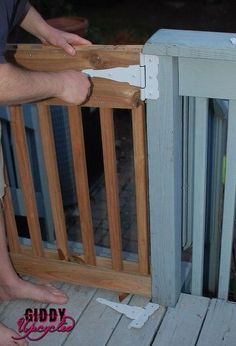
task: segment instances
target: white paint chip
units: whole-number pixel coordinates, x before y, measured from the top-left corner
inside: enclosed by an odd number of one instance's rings
[[[230,39],[231,43],[234,45],[236,45],[236,37],[234,37]]]
[[[133,320],[128,326],[129,329],[133,327],[134,328],[141,328],[151,315],[161,306],[157,305],[159,304],[149,303],[143,308],[135,306],[132,306],[125,304],[113,302],[102,298],[97,298],[96,301],[102,304],[106,305],[119,312],[120,313],[122,313],[127,317]]]

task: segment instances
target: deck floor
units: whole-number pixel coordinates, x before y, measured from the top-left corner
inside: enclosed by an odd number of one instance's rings
[[[117,292],[99,289],[59,283],[56,285],[66,291],[70,299],[67,305],[61,306],[67,309],[67,314],[74,318],[76,322],[76,326],[70,333],[60,332],[48,333],[44,338],[39,341],[30,341],[29,345],[50,346],[48,345],[83,346],[129,346],[133,345],[138,346],[144,346],[148,345],[159,346],[191,346],[195,345],[200,346],[231,346],[236,345],[236,304],[215,299],[211,299],[182,294],[175,308],[168,308],[160,307],[149,319],[141,329],[128,329],[127,326],[131,320],[110,308],[96,301],[98,297],[118,302],[118,296]],[[59,306],[47,305],[37,303],[27,300],[19,301],[3,302],[0,306],[0,312],[1,322],[17,331],[17,326],[16,322],[25,312],[26,308],[44,308],[51,309],[61,307]],[[148,299],[144,297],[135,295],[130,295],[125,299],[128,304],[142,307],[146,305]],[[36,336],[35,332],[32,336]]]

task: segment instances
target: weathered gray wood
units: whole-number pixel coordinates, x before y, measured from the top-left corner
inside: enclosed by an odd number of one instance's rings
[[[195,98],[191,97],[189,97],[189,117],[188,148],[188,160],[187,158],[188,164],[188,222],[187,227],[188,225],[188,231],[191,236],[189,234],[189,243],[186,245],[192,245],[193,236],[192,233],[193,210],[193,201],[194,187],[193,189],[194,183],[194,132],[195,110]],[[190,242],[191,239],[191,244]]]
[[[194,186],[193,209],[193,247],[192,270],[192,294],[198,295],[202,295],[203,281],[204,249],[205,229],[205,218],[206,196],[207,159],[207,143],[208,121],[208,100],[204,98],[196,98],[195,117],[194,155]]]
[[[179,58],[179,81],[180,95],[212,98],[225,99],[236,99],[236,90],[235,86],[236,80],[236,61],[223,61],[215,60],[199,59]]]
[[[1,321],[1,316],[3,312],[7,307],[7,306],[9,303],[9,301],[1,301],[0,308],[0,319]]]
[[[117,345],[128,346],[132,345],[139,346],[150,346],[154,336],[160,325],[166,310],[162,305],[160,307],[153,315],[149,317],[149,319],[141,329],[136,329],[134,328],[128,329],[128,325],[132,321],[125,316],[124,315],[121,319],[106,345],[109,346],[119,346]],[[148,303],[148,299],[141,296],[135,295],[131,300],[129,305],[144,307]]]
[[[212,136],[212,145],[211,158],[212,166],[210,174],[211,174],[211,189],[210,194],[211,198],[210,203],[211,207],[208,212],[210,215],[208,230],[209,234],[208,246],[209,250],[209,269],[208,289],[212,294],[216,295],[218,290],[219,268],[220,258],[221,236],[222,217],[223,207],[223,196],[224,184],[222,180],[222,173],[224,158],[226,150],[227,128],[227,122],[226,120],[228,112],[228,107],[226,108],[222,100],[214,100],[213,104],[214,106],[214,112],[211,138]]]
[[[197,346],[208,346],[212,345],[217,346],[235,346],[236,342],[236,304],[214,299],[211,302],[209,310],[198,341]]]
[[[181,283],[181,208],[182,204],[181,200],[182,196],[181,186],[182,162],[182,126],[181,99],[178,95],[178,84],[177,61],[167,57],[161,57],[159,63],[159,84],[160,98],[156,101],[147,100],[147,122],[149,187],[150,224],[151,252],[152,292],[153,300],[163,305],[172,306],[176,304],[180,293]]]
[[[86,309],[82,315],[79,319],[75,328],[70,334],[66,340],[63,345],[70,346],[76,346],[80,345],[87,346],[104,346],[107,342],[120,319],[122,315],[114,310],[96,301],[98,297],[107,299],[113,301],[118,301],[118,297],[117,293],[105,290],[99,289],[94,296],[90,302]]]
[[[180,298],[175,308],[169,308],[167,311],[160,328],[156,336],[152,345],[155,346],[175,346],[179,345],[184,346],[195,346],[198,336],[205,318],[210,300],[207,298],[181,294]],[[207,344],[210,345],[215,345],[213,344]]]
[[[61,288],[68,296],[69,300],[66,305],[55,305],[51,304],[47,305],[47,309],[52,308],[66,308],[67,316],[74,318],[75,322],[77,322],[87,307],[90,301],[94,295],[97,289],[96,288],[92,288],[75,285],[63,284]],[[57,345],[62,345],[66,340],[69,336],[71,332],[69,334],[65,332],[62,333],[56,332],[50,333],[41,340],[37,342],[37,346],[51,346],[56,342]],[[78,325],[72,330],[76,333]]]
[[[188,224],[188,139],[189,117],[189,99],[188,97],[184,97],[183,104],[183,193],[182,197],[183,201],[183,207],[182,236],[182,247],[184,248],[186,245],[188,241],[188,229],[189,231]]]
[[[204,32],[198,31],[176,30],[163,29],[156,32],[145,45],[145,49],[151,54],[172,56],[176,57],[177,56],[181,57],[198,58],[225,60],[236,61],[236,53],[235,46],[230,41],[231,37],[235,37],[235,33]]]
[[[182,247],[185,249],[189,248],[192,244],[192,230],[193,208],[193,182],[194,144],[194,130],[195,108],[195,98],[191,97],[184,97],[183,118],[183,127],[184,125],[183,134],[183,210],[182,243]]]
[[[224,203],[223,216],[222,235],[221,252],[220,267],[219,282],[218,293],[218,297],[223,299],[227,299],[228,297],[231,263],[232,246],[234,227],[235,208],[236,190],[236,134],[236,101],[230,101],[229,104],[228,125],[228,129],[226,161],[226,178],[225,182]]]

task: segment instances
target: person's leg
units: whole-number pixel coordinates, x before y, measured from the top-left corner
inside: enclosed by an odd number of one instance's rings
[[[4,196],[5,185],[3,171],[3,161],[1,143],[0,146],[0,265],[0,300],[26,299],[30,299],[41,302],[48,303],[63,304],[67,302],[68,298],[64,293],[51,285],[36,285],[21,279],[15,271],[12,264],[8,253],[5,226],[2,208],[2,200]],[[24,346],[28,344],[26,341],[14,341],[11,336],[16,336],[16,333],[2,324],[0,324],[0,346],[4,346],[19,345]],[[1,122],[0,124],[0,140],[1,138]]]
[[[53,286],[49,284],[43,285],[36,285],[29,282],[21,279],[16,273],[13,267],[8,254],[7,247],[5,232],[4,221],[2,211],[0,211],[0,263],[2,264],[0,267],[0,300],[25,299],[30,299],[41,302],[50,303],[62,304],[67,302],[67,297],[64,293]]]

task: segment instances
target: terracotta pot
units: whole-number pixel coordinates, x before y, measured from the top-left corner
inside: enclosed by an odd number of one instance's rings
[[[82,37],[86,36],[88,25],[88,20],[85,18],[75,16],[77,17],[60,17],[48,19],[47,22],[50,25],[58,29],[68,32],[74,33],[79,35]]]

